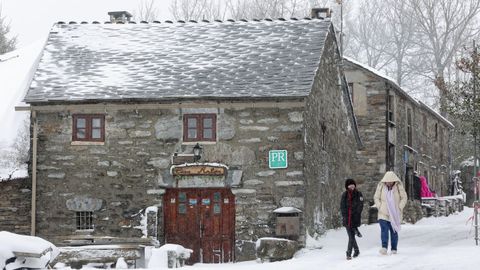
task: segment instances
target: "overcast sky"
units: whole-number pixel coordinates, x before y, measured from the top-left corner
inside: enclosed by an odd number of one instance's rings
[[[139,7],[141,0],[0,0],[0,5],[2,9],[2,16],[6,17],[6,21],[10,22],[11,32],[17,36],[18,40],[17,47],[22,47],[42,38],[46,37],[53,23],[59,21],[63,21],[67,22],[72,21],[89,21],[87,22],[98,21],[103,22],[109,20],[107,12],[125,10],[131,13],[135,12]],[[157,9],[160,13],[158,19],[162,21],[168,19],[172,19],[169,10],[170,0],[155,0]]]

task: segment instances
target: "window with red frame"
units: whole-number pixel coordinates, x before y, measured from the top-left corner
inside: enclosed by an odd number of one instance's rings
[[[198,141],[216,141],[216,114],[185,114],[183,117],[184,132],[183,133],[183,141],[187,142]]]
[[[73,115],[73,128],[72,141],[85,141],[100,142],[104,142],[105,134],[105,115]]]

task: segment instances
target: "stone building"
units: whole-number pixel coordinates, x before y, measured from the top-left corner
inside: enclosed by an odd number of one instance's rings
[[[0,190],[2,190],[2,195],[0,201],[0,231],[8,231],[23,234],[30,234],[30,215],[29,215],[31,203],[31,184],[29,180],[30,179],[21,178],[8,181],[0,181]]]
[[[414,172],[427,177],[430,188],[440,196],[448,195],[449,174],[451,161],[450,156],[450,135],[454,126],[447,120],[424,103],[413,98],[392,80],[373,69],[361,64],[350,58],[345,58],[344,65],[344,71],[349,84],[355,113],[364,148],[358,152],[357,157],[358,161],[355,167],[355,176],[360,180],[364,194],[369,202],[373,204],[373,196],[377,183],[383,176],[386,170],[394,170],[404,182],[409,198],[413,201],[413,176]],[[417,219],[406,214],[406,218]]]
[[[314,19],[270,20],[259,21],[193,22],[138,24],[56,24],[52,29],[25,99],[32,114],[32,175],[35,218],[32,223],[35,233],[59,245],[87,239],[90,243],[107,236],[119,242],[147,236],[162,243],[178,243],[195,250],[191,261],[216,262],[251,259],[257,238],[270,236],[288,236],[304,244],[307,232],[312,236],[340,224],[338,203],[345,177],[352,175],[351,165],[357,149],[361,144],[345,79],[339,67],[340,59],[333,26],[329,20]],[[278,232],[274,210],[285,206],[300,209],[298,232],[287,235]]]

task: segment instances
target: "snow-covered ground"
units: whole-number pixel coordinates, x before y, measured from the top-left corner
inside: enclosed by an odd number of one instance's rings
[[[270,263],[245,262],[225,265],[217,265],[197,264],[186,269],[219,269],[272,270],[335,269],[361,270],[370,269],[420,269],[424,270],[433,269],[437,270],[444,269],[477,269],[480,264],[480,246],[475,246],[473,223],[467,220],[473,215],[473,208],[466,208],[463,212],[445,217],[437,217],[425,218],[414,224],[403,224],[399,237],[398,255],[379,255],[380,243],[380,229],[378,224],[364,225],[360,229],[364,237],[357,240],[361,252],[360,256],[349,261],[344,258],[347,244],[347,235],[344,229],[331,230],[323,237],[313,244],[323,247],[319,249],[309,248],[303,249],[297,253],[294,259],[286,261]]]
[[[398,254],[380,255],[380,230],[378,224],[365,225],[360,228],[363,236],[357,240],[361,252],[359,257],[346,261],[345,254],[347,242],[347,236],[344,229],[329,230],[324,236],[315,241],[309,241],[308,247],[299,251],[293,259],[279,262],[267,263],[261,263],[254,261],[224,264],[196,264],[192,266],[185,266],[184,269],[260,270],[345,269],[353,270],[376,269],[419,269],[423,270],[478,269],[480,261],[479,257],[480,247],[475,245],[474,236],[474,231],[472,223],[473,208],[466,208],[463,212],[454,214],[447,217],[436,217],[425,218],[414,224],[403,224],[399,239]],[[24,242],[28,236],[17,235],[18,239],[11,239],[14,235],[3,232],[5,236],[10,237],[8,243],[14,244],[16,250],[32,250],[32,243]],[[8,246],[0,242],[0,255],[6,258],[10,257]],[[55,268],[60,269],[70,269],[60,262]],[[39,240],[41,244],[45,245],[45,241]]]
[[[309,241],[309,247],[299,251],[293,259],[279,262],[267,263],[261,263],[254,261],[224,264],[196,264],[192,266],[186,266],[182,269],[263,270],[289,270],[334,269],[362,270],[369,269],[411,269],[426,270],[477,269],[480,264],[480,246],[475,246],[474,231],[472,224],[473,208],[466,208],[463,212],[454,214],[447,217],[436,217],[425,218],[414,224],[403,224],[399,239],[398,254],[380,255],[380,229],[378,224],[365,225],[360,228],[363,236],[357,240],[361,251],[360,256],[349,261],[345,257],[347,241],[347,235],[344,228],[329,231],[322,237],[316,241]],[[55,268],[68,269],[70,268],[60,267],[63,264],[57,264]],[[163,268],[150,268],[154,269],[165,269]]]

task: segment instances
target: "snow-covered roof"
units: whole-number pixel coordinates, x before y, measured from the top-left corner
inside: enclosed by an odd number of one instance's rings
[[[394,90],[401,95],[408,99],[418,107],[422,107],[428,111],[441,121],[443,122],[451,128],[454,128],[454,125],[448,120],[442,116],[437,112],[425,103],[420,101],[413,97],[400,86],[398,84],[394,79],[385,74],[381,71],[375,69],[365,64],[359,62],[354,59],[350,58],[351,57],[344,56],[344,60],[359,67],[364,69],[386,81],[391,85],[392,85]]]
[[[310,92],[314,77],[319,64],[327,34],[331,29],[331,22],[317,19],[309,19],[295,20],[267,20],[255,21],[179,23],[124,24],[56,24],[52,29],[33,81],[25,98],[26,103],[65,102],[147,100],[151,101],[184,98],[230,98],[255,97],[259,98],[278,97],[306,97]]]
[[[0,182],[6,179],[22,178],[28,176],[26,163],[22,165],[14,164],[9,158],[9,153],[16,150],[11,147],[19,135],[19,131],[23,131],[24,126],[29,124],[24,122],[29,120],[29,112],[15,112],[15,106],[22,105],[22,100],[25,95],[32,78],[42,50],[45,43],[45,38],[23,48],[1,55],[0,56],[0,117],[3,121],[0,121],[0,151],[1,152],[0,161],[1,166],[0,171]]]

